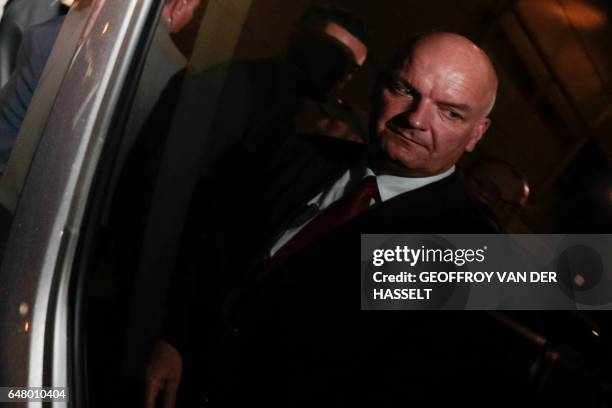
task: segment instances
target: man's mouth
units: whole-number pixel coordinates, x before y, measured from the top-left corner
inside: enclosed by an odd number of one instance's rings
[[[410,131],[399,127],[392,123],[388,123],[385,127],[403,143],[408,144],[412,144],[420,146],[426,149],[428,149],[426,145],[418,140],[414,138],[414,137]]]

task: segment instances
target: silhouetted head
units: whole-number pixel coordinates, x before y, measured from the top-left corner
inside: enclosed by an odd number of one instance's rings
[[[350,79],[353,72],[363,65],[367,57],[367,36],[365,26],[359,19],[344,11],[336,8],[317,7],[308,9],[299,21],[297,30],[291,35],[288,52],[288,59],[297,69],[299,76],[299,90],[303,95],[316,100],[322,100],[338,92]]]

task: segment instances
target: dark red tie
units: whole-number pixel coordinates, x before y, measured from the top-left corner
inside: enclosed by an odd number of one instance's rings
[[[299,252],[321,237],[340,225],[346,222],[359,214],[368,208],[372,199],[377,199],[379,195],[375,176],[366,176],[356,188],[334,203],[315,218],[303,228],[271,257],[266,263],[267,269],[274,269],[283,263],[286,259]]]

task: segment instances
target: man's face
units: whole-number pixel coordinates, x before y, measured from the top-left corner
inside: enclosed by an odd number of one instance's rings
[[[305,82],[305,90],[309,96],[317,100],[322,100],[339,93],[342,88],[350,79],[353,72],[362,65],[367,57],[367,47],[347,30],[335,23],[331,22],[319,29],[305,29],[293,37],[289,52],[290,58],[299,69],[303,76],[302,80]]]
[[[339,47],[344,49],[348,57],[355,66],[359,67],[363,65],[367,57],[367,46],[347,30],[336,23],[328,22],[320,31],[331,38],[337,43]]]
[[[322,33],[326,35],[338,48],[342,50],[346,57],[347,64],[344,70],[339,76],[331,93],[338,94],[342,89],[352,78],[353,73],[363,65],[367,57],[368,51],[367,46],[347,30],[335,23],[330,22],[322,29]]]
[[[486,116],[491,101],[490,92],[475,61],[453,50],[446,52],[443,47],[417,46],[410,59],[394,72],[384,85],[380,97],[375,126],[375,130],[383,155],[383,170],[393,174],[412,177],[421,177],[439,174],[454,165],[465,151],[472,151],[490,124]]]

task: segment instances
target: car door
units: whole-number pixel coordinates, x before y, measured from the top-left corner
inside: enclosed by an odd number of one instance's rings
[[[70,387],[71,406],[87,406],[86,396],[82,387],[84,363],[78,352],[80,345],[78,321],[75,317],[72,267],[90,190],[103,148],[121,119],[116,113],[123,104],[129,103],[131,87],[126,85],[139,72],[137,60],[144,50],[159,14],[161,1],[94,0],[77,2],[67,16],[29,108],[8,166],[0,184],[3,249],[0,275],[0,385],[15,387]]]

